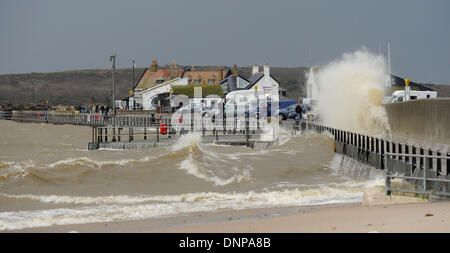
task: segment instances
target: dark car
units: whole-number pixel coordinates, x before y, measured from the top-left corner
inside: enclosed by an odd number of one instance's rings
[[[285,120],[289,118],[289,114],[293,112],[294,114],[295,112],[296,104],[293,104],[283,109],[279,110],[279,118],[283,120]]]
[[[311,110],[311,108],[310,106],[305,104],[301,104],[302,110],[302,117],[303,119],[306,118],[307,113]],[[287,116],[288,119],[296,119],[297,117],[297,112],[296,114],[295,109],[296,105],[295,104],[293,111],[289,112]],[[281,118],[281,113],[280,116]]]

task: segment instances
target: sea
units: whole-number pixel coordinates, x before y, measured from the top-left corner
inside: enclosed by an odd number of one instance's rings
[[[12,121],[0,120],[0,231],[59,225],[116,221],[178,216],[192,213],[264,208],[276,208],[323,205],[361,202],[366,188],[382,185],[383,178],[380,172],[334,153],[334,143],[330,134],[300,134],[281,128],[279,141],[267,149],[252,149],[247,147],[206,144],[200,143],[201,135],[193,133],[182,136],[174,146],[148,149],[128,150],[104,149],[89,151],[87,145],[91,137],[91,128],[86,126],[58,125],[39,123],[20,123]]]

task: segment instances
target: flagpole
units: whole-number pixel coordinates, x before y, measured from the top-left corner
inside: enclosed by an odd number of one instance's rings
[[[390,43],[388,40],[388,73],[391,74],[391,68],[390,53]]]
[[[132,89],[130,90],[134,90],[134,84],[135,70],[135,62],[133,59],[133,66],[132,71],[133,69],[132,73],[133,77],[132,75]]]

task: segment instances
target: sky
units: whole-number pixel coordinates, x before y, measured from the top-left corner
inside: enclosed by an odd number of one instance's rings
[[[117,54],[116,67],[121,68],[131,67],[134,59],[138,67],[148,67],[154,59],[160,64],[166,64],[173,60],[182,65],[201,65],[250,66],[254,64],[262,65],[266,62],[273,66],[285,67],[296,66],[324,65],[341,57],[343,53],[356,51],[364,46],[374,53],[386,54],[388,40],[391,48],[391,73],[419,82],[428,82],[450,85],[450,0],[379,0],[375,1],[355,0],[326,1],[322,0],[271,0],[140,0],[117,1],[113,0],[0,0],[0,74],[39,72],[50,72],[85,69],[104,69],[110,67],[109,56],[113,53]]]

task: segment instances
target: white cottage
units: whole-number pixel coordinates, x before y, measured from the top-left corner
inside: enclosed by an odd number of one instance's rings
[[[158,105],[158,94],[167,93],[169,93],[173,86],[184,86],[188,85],[188,78],[177,78],[173,79],[157,85],[153,87],[140,91],[135,94],[136,97],[139,97],[143,107],[143,110],[153,110],[157,109]]]
[[[272,87],[279,89],[279,83],[270,73],[270,64],[265,63],[263,68],[263,72],[259,72],[259,66],[255,65],[253,66],[251,76],[247,79],[237,73],[237,68],[238,67],[234,66],[234,73],[230,75],[220,82],[220,84],[225,94],[227,94],[235,91],[246,90],[254,89],[255,84],[257,86],[259,91],[263,91],[269,98],[271,95]]]

